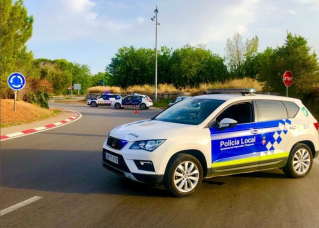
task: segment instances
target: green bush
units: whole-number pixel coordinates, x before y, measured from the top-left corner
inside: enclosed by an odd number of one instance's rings
[[[42,108],[46,108],[49,109],[49,101],[50,95],[49,93],[42,90],[38,91],[37,94],[38,103]]]
[[[49,103],[50,95],[49,93],[42,90],[41,90],[36,93],[32,92],[25,95],[24,99],[26,102],[39,105],[40,107],[49,109]]]
[[[38,101],[37,94],[32,92],[27,94],[26,94],[24,98],[25,101],[32,104],[38,104]]]

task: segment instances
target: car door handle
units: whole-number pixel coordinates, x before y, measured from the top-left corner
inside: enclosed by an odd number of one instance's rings
[[[289,129],[293,130],[297,129],[297,126],[293,126],[289,127]]]
[[[251,133],[254,134],[258,134],[260,132],[258,131],[260,130],[255,129],[251,130]]]

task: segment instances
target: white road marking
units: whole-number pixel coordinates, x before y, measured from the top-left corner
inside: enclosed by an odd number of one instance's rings
[[[50,130],[55,128],[64,126],[68,124],[70,124],[82,118],[82,114],[78,112],[79,114],[78,118],[76,118],[76,119],[72,121],[68,119],[64,120],[68,123],[64,123],[63,125],[56,126],[52,128],[50,128],[42,127],[36,128],[34,129],[38,131],[32,133],[24,134],[21,132],[10,134],[6,136],[11,136],[8,138],[0,140],[2,141],[0,142],[5,141],[13,139],[20,137],[26,136],[34,134],[45,131]],[[75,112],[76,111],[70,110],[67,111],[71,111]],[[13,136],[15,137],[12,137]]]
[[[11,212],[20,208],[36,201],[42,198],[42,197],[39,196],[35,196],[29,199],[14,205],[5,209],[1,210],[1,214],[0,216],[2,216],[6,214]]]
[[[15,133],[9,134],[6,136],[10,137],[14,137],[25,134],[21,132],[17,132]]]
[[[56,122],[56,123],[53,124],[57,126],[62,124],[64,124],[60,122]]]
[[[38,131],[46,129],[46,127],[39,127],[37,128],[33,128]]]

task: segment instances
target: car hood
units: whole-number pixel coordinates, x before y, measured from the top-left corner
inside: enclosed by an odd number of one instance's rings
[[[110,132],[110,136],[120,139],[123,139],[129,141],[134,141],[152,139],[166,139],[169,135],[173,135],[180,134],[186,131],[191,130],[191,131],[197,129],[197,126],[191,125],[173,123],[154,120],[142,120],[144,121],[139,121],[123,125],[118,127],[114,129]]]

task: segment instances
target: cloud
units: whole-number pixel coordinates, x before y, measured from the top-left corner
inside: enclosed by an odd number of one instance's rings
[[[259,31],[270,33],[281,33],[282,34],[286,32],[284,31],[279,29],[267,28],[260,28]]]
[[[133,25],[126,23],[112,20],[104,15],[101,16],[95,11],[96,3],[90,0],[58,0],[54,1],[49,1],[40,14],[35,18],[34,31],[32,42],[64,41],[67,41],[81,39],[101,40],[109,33],[120,31],[130,28]]]
[[[283,11],[288,14],[296,15],[298,13],[296,11],[290,9]]]
[[[309,8],[307,9],[318,11],[319,9],[319,0],[295,0],[296,3],[303,4],[309,6]]]
[[[140,17],[137,18],[137,22],[140,24],[144,23],[148,20],[146,18],[138,16]]]

